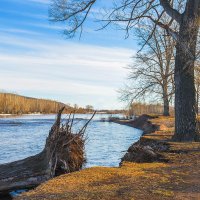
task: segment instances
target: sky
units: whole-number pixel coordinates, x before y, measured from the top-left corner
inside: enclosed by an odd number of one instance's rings
[[[66,24],[55,23],[49,22],[48,13],[50,3],[49,0],[1,0],[0,15],[0,91],[14,92],[21,95],[39,98],[46,98],[68,103],[72,105],[77,104],[83,107],[87,105],[92,105],[97,109],[120,109],[124,107],[125,103],[119,101],[119,95],[118,90],[123,87],[128,72],[126,68],[133,62],[132,57],[137,50],[137,46],[136,41],[132,38],[125,39],[125,33],[113,27],[100,31],[95,31],[102,26],[97,21],[94,15],[90,14],[88,20],[84,26],[83,33],[80,39],[79,36],[72,39],[67,39],[63,32]],[[100,7],[104,7],[103,0],[99,0],[99,2],[93,9],[97,11]]]

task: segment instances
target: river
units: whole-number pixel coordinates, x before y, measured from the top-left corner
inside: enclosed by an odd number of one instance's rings
[[[39,153],[44,147],[46,138],[51,127],[55,119],[55,115],[23,115],[23,116],[8,118],[0,118],[0,164],[14,161],[25,158],[32,155]],[[87,137],[86,146],[85,148],[87,161],[85,167],[100,166],[119,166],[120,159],[131,144],[139,139],[142,133],[140,130],[130,127],[109,122],[103,122],[99,120],[102,118],[106,118],[110,115],[96,114],[96,115],[89,125],[86,132]],[[75,126],[74,131],[81,127],[91,115],[87,114],[76,114],[76,122],[81,119],[83,119]]]

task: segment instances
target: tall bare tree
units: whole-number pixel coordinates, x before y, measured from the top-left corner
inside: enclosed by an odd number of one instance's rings
[[[132,0],[112,0],[115,2],[114,6],[105,17],[107,18],[103,19],[106,23],[104,27],[112,23],[124,24],[127,33],[143,21],[150,21],[154,23],[154,28],[152,33],[156,30],[158,26],[166,30],[168,34],[172,36],[177,42],[176,48],[175,69],[175,133],[173,139],[177,141],[194,141],[199,139],[199,135],[197,130],[196,111],[196,98],[195,91],[194,68],[196,57],[196,47],[197,43],[200,17],[200,0]],[[68,26],[65,33],[71,36],[80,28],[82,29],[82,26],[92,8],[98,0],[53,0],[53,3],[50,12],[51,19],[55,21],[66,21]],[[160,20],[164,14],[167,14],[171,19],[169,23],[164,23]],[[173,28],[175,23],[179,26],[179,30],[176,32]],[[148,38],[149,39],[153,36],[150,34]]]
[[[195,81],[196,95],[196,111],[198,115],[199,112],[199,105],[200,101],[199,103],[200,97],[200,65],[196,65],[198,66],[195,66]]]
[[[134,59],[134,64],[130,66],[130,70],[128,78],[128,84],[120,91],[122,100],[131,102],[136,100],[141,97],[153,100],[152,99],[153,94],[156,94],[156,98],[157,97],[163,101],[163,116],[169,116],[169,104],[173,97],[175,91],[174,90],[174,53],[175,43],[173,39],[168,35],[167,35],[165,30],[159,28],[153,32],[151,39],[147,40],[149,35],[152,31],[152,24],[147,24],[149,25],[144,25],[137,30],[137,35],[140,40],[140,46],[146,44],[143,49],[142,53],[137,53]]]

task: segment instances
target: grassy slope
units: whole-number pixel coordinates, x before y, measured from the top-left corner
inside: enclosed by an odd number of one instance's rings
[[[169,159],[169,163],[145,163],[141,164],[135,163],[124,163],[122,167],[118,168],[95,167],[83,170],[82,171],[60,176],[43,184],[34,190],[24,194],[16,199],[25,200],[34,200],[38,199],[45,200],[82,200],[89,199],[100,200],[98,199],[107,200],[117,200],[121,199],[126,200],[130,200],[137,199],[135,200],[151,199],[158,200],[173,199],[188,200],[193,199],[197,200],[200,199],[200,143],[175,143],[169,142],[170,148],[168,151],[163,153],[166,158]],[[173,133],[173,118],[160,117],[159,119],[152,119],[153,123],[161,124],[161,131],[155,132],[157,133],[143,136],[142,140],[158,140],[169,139]]]

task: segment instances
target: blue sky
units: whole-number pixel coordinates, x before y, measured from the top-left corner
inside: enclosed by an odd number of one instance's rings
[[[49,0],[1,0],[0,17],[0,89],[11,92],[15,92],[23,95],[41,98],[46,98],[58,100],[72,105],[76,103],[81,106],[92,105],[97,109],[104,108],[114,109],[123,107],[123,103],[119,102],[117,90],[123,86],[127,73],[126,66],[132,62],[131,58],[137,49],[136,41],[131,38],[125,40],[123,31],[118,30],[111,28],[101,31],[94,31],[101,26],[95,19],[93,15],[90,15],[88,20],[84,27],[84,30],[81,39],[78,37],[71,39],[67,39],[62,33],[64,29],[64,24],[49,23],[48,16]],[[98,9],[102,4],[100,0],[94,9]]]

